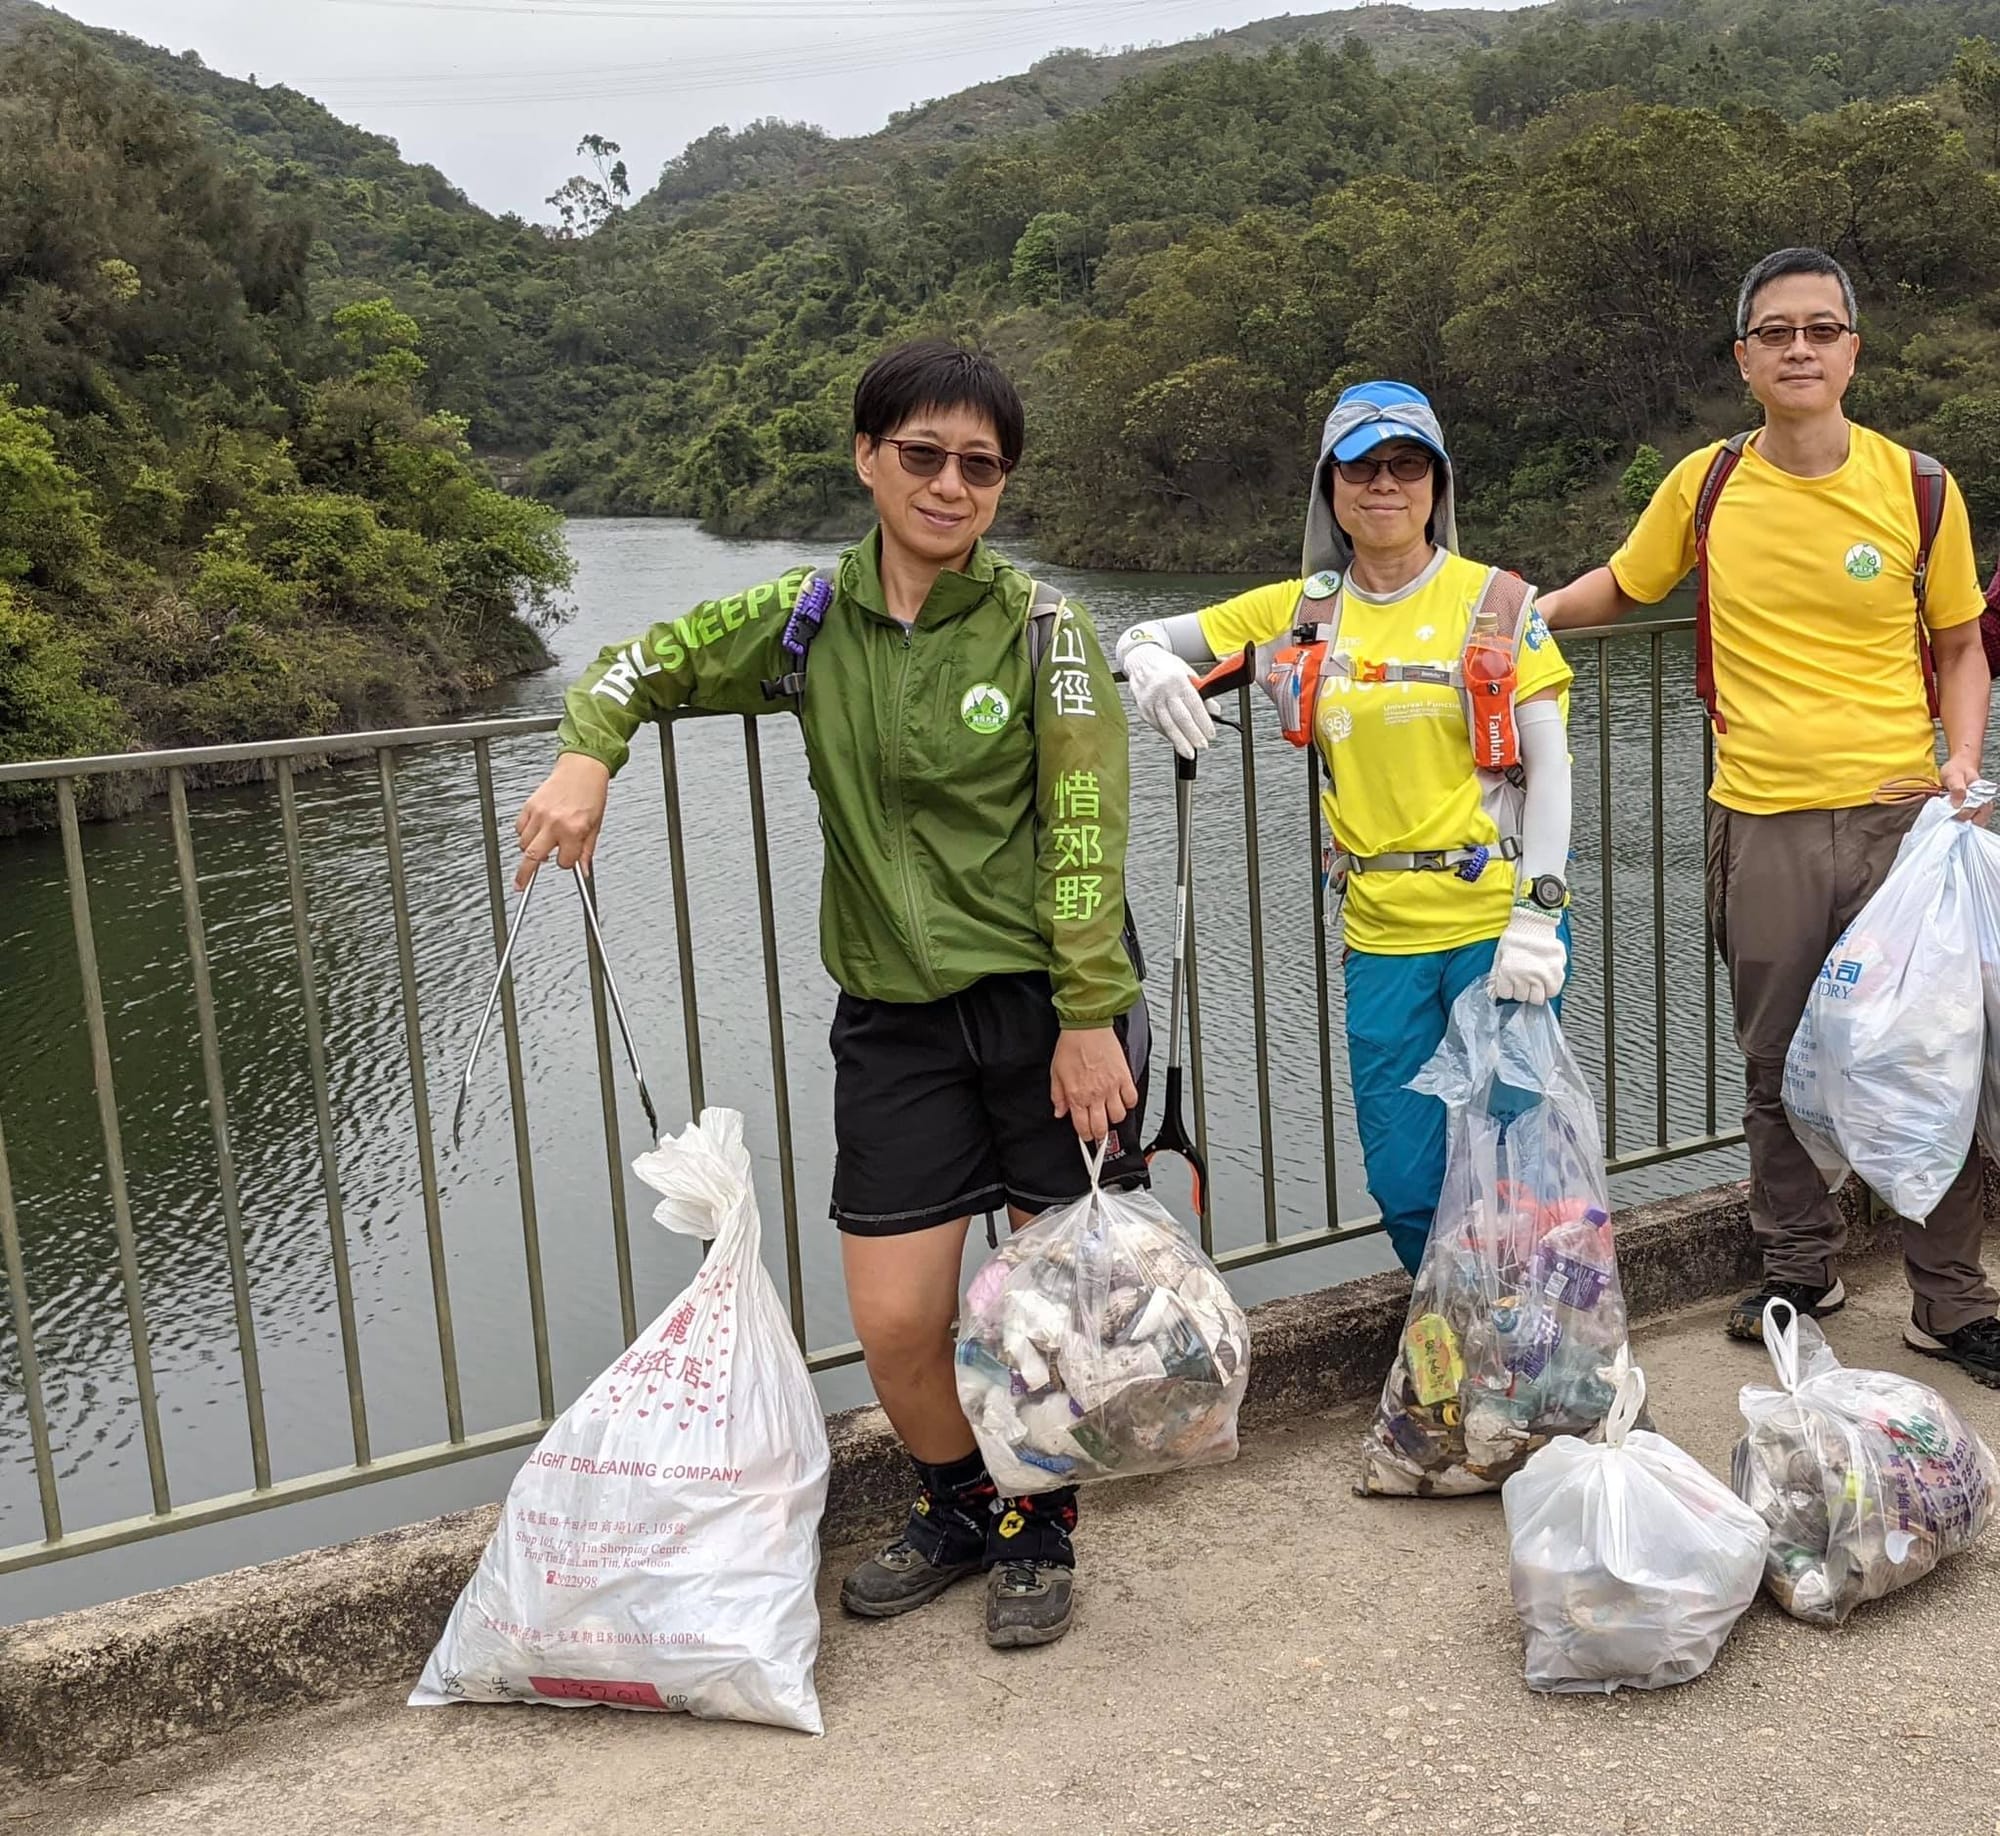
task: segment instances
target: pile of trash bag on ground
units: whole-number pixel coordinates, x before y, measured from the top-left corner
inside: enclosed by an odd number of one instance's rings
[[[2000,965],[2000,837],[1954,817],[1951,804],[1940,796],[1921,811],[1881,888],[1842,935],[1821,967],[1787,1056],[1782,1095],[1793,1129],[1832,1189],[1852,1170],[1902,1218],[1928,1218],[1965,1164],[1982,1111],[1982,1086],[1990,1086],[1985,1108],[1989,1124],[2000,1134],[2000,1090],[1987,1075],[1992,1052],[1988,1021],[1989,985]]]
[[[633,1166],[664,1197],[654,1216],[669,1229],[714,1241],[695,1279],[553,1425],[512,1483],[496,1530],[409,1699],[413,1706],[496,1701],[677,1711],[821,1732],[814,1673],[820,1628],[814,1593],[830,1458],[824,1416],[784,1308],[759,1253],[760,1228],[740,1113],[716,1108]]]
[[[1662,1436],[1635,1427],[1646,1391],[1641,1370],[1623,1368],[1601,1445],[1565,1435],[1542,1448],[1503,1487],[1513,1598],[1525,1631],[1527,1685],[1548,1692],[1611,1692],[1620,1687],[1660,1688],[1685,1682],[1707,1671],[1763,1580],[1770,1533],[1763,1519],[1686,1452]]]
[[[1452,1495],[1495,1489],[1553,1436],[1587,1433],[1600,1425],[1613,1399],[1613,1371],[1626,1350],[1627,1331],[1594,1101],[1549,1006],[1498,1002],[1481,980],[1455,1002],[1445,1040],[1410,1087],[1442,1099],[1449,1108],[1447,1173],[1429,1242],[1416,1279],[1402,1339],[1364,1449],[1363,1492],[1400,1495]]]
[[[1249,1375],[1249,1334],[1246,1319],[1214,1265],[1149,1193],[1094,1189],[1085,1198],[1050,1211],[1003,1244],[972,1281],[966,1297],[956,1369],[959,1398],[1002,1495],[1037,1493],[1072,1484],[1228,1461],[1237,1453],[1237,1415]]]
[[[1764,1329],[1779,1387],[1745,1386],[1739,1403],[1748,1428],[1732,1457],[1732,1484],[1773,1532],[1765,1577],[1775,1599],[1796,1618],[1838,1625],[1859,1605],[1907,1585],[1977,1540],[1992,1519],[2000,1478],[1991,1450],[1934,1389],[1899,1374],[1842,1367],[1815,1323],[1775,1300],[1767,1306]]]

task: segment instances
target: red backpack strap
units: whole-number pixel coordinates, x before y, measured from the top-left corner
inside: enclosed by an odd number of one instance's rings
[[[1709,531],[1721,490],[1740,463],[1751,434],[1748,430],[1731,437],[1718,448],[1698,492],[1693,517],[1697,580],[1696,623],[1696,689],[1713,728],[1720,733],[1726,728],[1720,715],[1713,666],[1708,548]]]
[[[1912,483],[1918,526],[1918,544],[1914,575],[1914,592],[1917,616],[1917,644],[1930,715],[1935,720],[1941,713],[1934,660],[1926,619],[1928,570],[1934,544],[1942,523],[1946,501],[1946,471],[1940,462],[1930,455],[1912,450],[1910,456]]]

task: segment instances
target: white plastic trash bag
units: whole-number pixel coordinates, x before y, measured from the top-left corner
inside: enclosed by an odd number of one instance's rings
[[[1624,1369],[1600,1444],[1566,1436],[1547,1443],[1502,1488],[1511,1549],[1510,1588],[1525,1631],[1527,1685],[1543,1692],[1611,1692],[1621,1687],[1660,1688],[1688,1681],[1707,1670],[1761,1584],[1770,1536],[1765,1521],[1681,1448],[1658,1434],[1634,1427],[1646,1391],[1641,1371]]]
[[[1094,1186],[1085,1198],[1051,1210],[1002,1245],[969,1285],[957,1358],[957,1390],[992,1477],[1003,1495],[1033,1494],[1078,1483],[1224,1462],[1238,1453],[1237,1418],[1250,1367],[1248,1323],[1219,1272],[1164,1208],[1146,1192],[1105,1191]]]
[[[1455,1001],[1446,1038],[1410,1088],[1441,1098],[1449,1110],[1446,1178],[1400,1340],[1364,1450],[1363,1492],[1397,1495],[1457,1495],[1497,1489],[1545,1440],[1597,1429],[1611,1403],[1613,1374],[1626,1351],[1627,1327],[1594,1101],[1550,1006],[1497,1002],[1483,977]]]
[[[1977,933],[1985,1025],[1983,1069],[1974,1135],[1989,1157],[2000,1160],[2000,838],[1985,829],[1963,824],[1972,839],[1968,878]]]
[[[685,1711],[701,1717],[762,1722],[817,1733],[823,1729],[813,1676],[820,1629],[814,1594],[830,1458],[824,1420],[783,1307],[759,1256],[760,1228],[740,1113],[716,1108],[633,1165],[664,1198],[654,1216],[669,1229],[714,1241],[695,1280],[555,1423],[512,1483],[499,1524],[425,1668],[411,1705],[507,1701]]]
[[[1847,1369],[1834,1357],[1817,1325],[1774,1299],[1766,1308],[1763,1331],[1780,1387],[1745,1386],[1739,1400],[1748,1431],[1733,1451],[1732,1485],[1773,1531],[1765,1573],[1772,1595],[1793,1616],[1820,1624],[1839,1624],[1859,1605],[1907,1585],[1980,1538],[1992,1516],[2000,1475],[1990,1449],[1945,1400],[1926,1385],[1896,1373]]]
[[[1961,1170],[1973,1144],[1986,1042],[1975,876],[1990,871],[1979,830],[1953,819],[1949,802],[1939,797],[1920,813],[1883,885],[1839,939],[1821,968],[1788,1053],[1782,1095],[1794,1130],[1832,1189],[1852,1170],[1893,1209],[1908,1220],[1926,1220]]]

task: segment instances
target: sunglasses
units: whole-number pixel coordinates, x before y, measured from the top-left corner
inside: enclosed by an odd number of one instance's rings
[[[940,475],[949,460],[957,459],[962,480],[969,488],[986,489],[998,486],[1012,469],[1013,462],[1000,456],[983,452],[959,452],[925,441],[886,438],[877,443],[895,448],[903,470],[912,476],[926,480]]]
[[[1341,478],[1350,485],[1361,486],[1372,484],[1380,472],[1386,470],[1396,481],[1414,483],[1430,475],[1434,461],[1429,454],[1419,451],[1405,450],[1383,459],[1365,457],[1353,460],[1337,462],[1336,468]]]
[[[1788,349],[1796,336],[1803,336],[1810,346],[1830,347],[1852,332],[1852,326],[1831,320],[1800,325],[1772,324],[1751,328],[1744,333],[1745,341],[1776,351]]]

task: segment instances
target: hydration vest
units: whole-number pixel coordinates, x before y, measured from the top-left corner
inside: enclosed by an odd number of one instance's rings
[[[1278,708],[1287,738],[1303,748],[1316,738],[1318,700],[1328,676],[1370,683],[1415,682],[1451,688],[1458,693],[1475,761],[1482,751],[1484,718],[1465,674],[1464,654],[1450,664],[1424,663],[1358,665],[1338,648],[1345,587],[1337,574],[1323,572],[1304,583],[1289,642],[1259,660],[1261,680]],[[1496,854],[1504,860],[1518,860],[1525,785],[1516,739],[1493,767],[1475,766],[1482,802],[1498,833],[1498,843],[1467,843],[1464,847],[1360,857],[1331,852],[1325,864],[1329,878],[1349,872],[1454,871],[1475,882]],[[1519,576],[1491,568],[1467,621],[1467,649],[1484,616],[1494,619],[1493,634],[1516,660],[1507,698],[1519,676],[1519,654],[1535,592]]]

